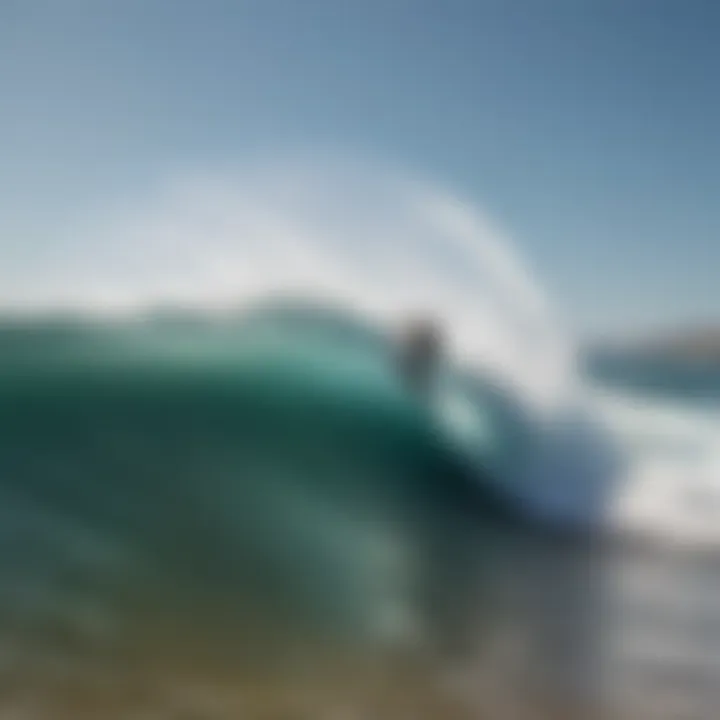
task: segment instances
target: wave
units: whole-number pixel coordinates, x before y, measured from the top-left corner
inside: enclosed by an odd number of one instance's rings
[[[18,533],[0,542],[0,577],[8,586],[22,588],[41,579],[53,586],[67,571],[72,579],[87,572],[95,583],[115,585],[130,573],[148,584],[182,588],[173,597],[185,597],[189,592],[236,598],[272,617],[272,626],[301,617],[311,628],[376,637],[413,635],[415,625],[408,600],[428,586],[419,569],[448,524],[468,515],[487,526],[521,521],[506,492],[479,463],[470,474],[468,465],[438,430],[429,412],[405,391],[395,374],[386,337],[334,310],[280,309],[273,304],[225,321],[179,317],[127,322],[22,322],[0,329],[0,498]],[[25,548],[39,545],[44,546],[34,564],[27,561]],[[487,444],[487,461],[500,451]]]
[[[220,548],[237,546],[213,536],[219,527],[234,532],[253,520],[230,501],[238,476],[252,477],[264,504],[282,503],[287,514],[309,505],[299,500],[314,484],[352,494],[358,509],[378,492],[387,506],[410,507],[429,486],[427,467],[439,488],[466,488],[470,466],[480,505],[497,503],[540,521],[631,533],[650,531],[659,537],[707,538],[688,502],[671,498],[696,486],[694,464],[674,458],[674,482],[663,506],[657,499],[671,472],[664,452],[650,438],[663,413],[650,405],[636,424],[646,429],[642,444],[630,442],[633,399],[609,397],[580,378],[572,342],[532,277],[512,251],[510,241],[480,212],[435,187],[375,164],[342,162],[318,154],[289,162],[264,164],[223,175],[208,174],[166,183],[116,216],[62,232],[63,258],[49,267],[35,266],[6,280],[1,300],[7,314],[26,318],[6,324],[2,337],[3,433],[0,475],[12,479],[13,492],[41,492],[69,514],[86,504],[88,521],[114,523],[124,532],[166,532],[180,538],[182,522],[192,522],[195,548],[201,531]],[[418,312],[436,318],[446,332],[450,352],[438,400],[430,416],[404,397],[388,359],[394,330]],[[169,515],[170,529],[157,522],[162,509],[181,497],[195,516]],[[201,518],[208,504],[235,517],[226,524]],[[29,320],[27,313],[45,317],[50,306],[67,320]],[[710,426],[697,422],[690,434],[699,442]],[[152,322],[135,318],[155,307]],[[147,485],[159,462],[159,481]],[[222,493],[207,491],[214,482],[222,485]],[[273,466],[282,457],[285,471]]]

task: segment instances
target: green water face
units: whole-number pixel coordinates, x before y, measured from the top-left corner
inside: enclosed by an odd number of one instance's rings
[[[403,622],[401,609],[413,605],[426,581],[422,572],[448,529],[473,510],[482,523],[508,517],[507,509],[478,464],[472,468],[439,431],[435,412],[407,393],[387,356],[373,348],[337,342],[337,338],[287,334],[255,328],[196,328],[159,332],[144,326],[87,328],[44,334],[36,330],[5,336],[0,364],[0,490],[59,517],[128,554],[161,581],[256,605],[273,615],[351,632]]]

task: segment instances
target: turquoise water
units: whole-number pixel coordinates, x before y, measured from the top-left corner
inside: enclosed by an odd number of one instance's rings
[[[37,646],[37,663],[50,652],[43,638],[45,626],[63,660],[95,650],[112,663],[115,651],[92,633],[115,635],[126,624],[171,623],[176,634],[215,638],[215,651],[251,660],[273,642],[328,643],[347,647],[451,649],[462,640],[460,611],[472,534],[494,532],[523,522],[510,494],[482,464],[483,454],[463,455],[435,409],[409,393],[397,375],[388,340],[349,320],[290,318],[273,312],[225,322],[192,319],[103,324],[74,321],[10,322],[0,330],[0,496],[5,520],[0,536],[0,585],[3,589],[7,630],[24,652]],[[498,448],[487,445],[487,463],[497,462]]]

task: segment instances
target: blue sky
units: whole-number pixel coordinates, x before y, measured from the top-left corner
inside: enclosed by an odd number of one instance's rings
[[[484,208],[509,232],[577,329],[587,333],[629,330],[720,318],[720,93],[717,75],[720,64],[720,5],[710,0],[196,0],[7,0],[0,4],[0,198],[0,264],[27,271],[35,256],[57,243],[57,227],[171,172],[235,164],[261,152],[322,143],[381,158],[419,172]]]

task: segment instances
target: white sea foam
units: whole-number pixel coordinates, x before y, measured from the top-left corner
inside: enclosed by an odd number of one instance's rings
[[[608,524],[620,530],[660,538],[683,545],[720,544],[720,411],[698,408],[689,403],[675,402],[627,393],[595,391],[592,406],[624,459],[615,483],[612,501],[607,510]]]

